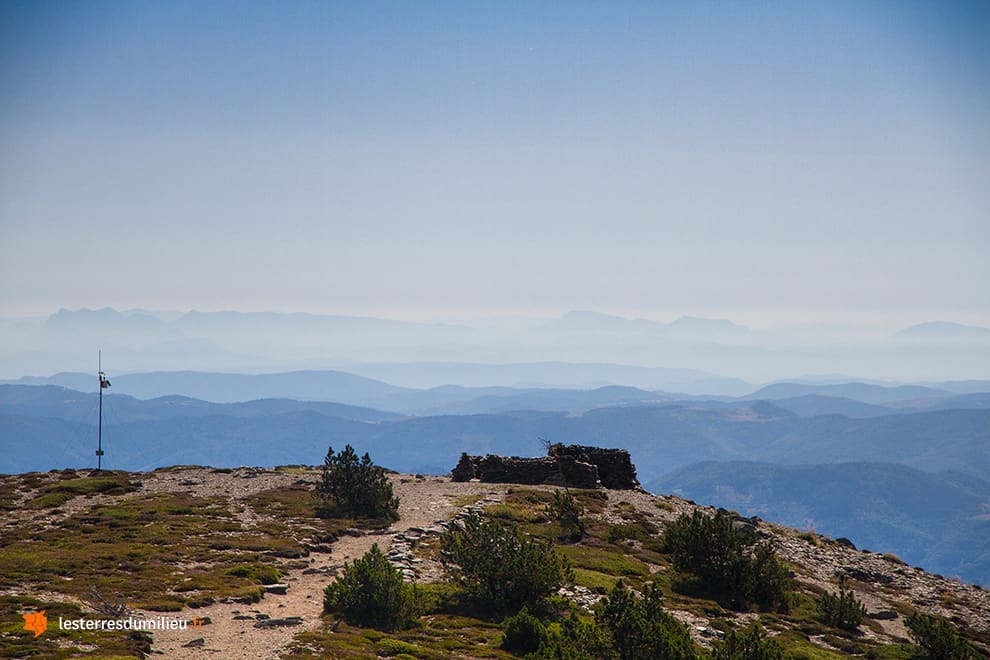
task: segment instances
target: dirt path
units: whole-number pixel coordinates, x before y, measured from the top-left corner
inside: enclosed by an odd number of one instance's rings
[[[324,589],[338,567],[361,556],[376,543],[387,553],[396,534],[415,529],[427,529],[452,517],[467,506],[460,499],[469,500],[476,496],[488,501],[499,501],[504,495],[507,486],[494,484],[454,483],[445,478],[430,477],[419,480],[396,474],[393,478],[394,491],[400,499],[400,520],[387,530],[356,536],[345,535],[333,544],[331,554],[313,553],[310,558],[310,567],[304,570],[286,568],[293,560],[286,560],[280,568],[289,587],[284,595],[269,594],[257,604],[218,603],[198,609],[187,609],[174,615],[180,618],[208,617],[212,623],[182,631],[159,631],[154,634],[153,650],[167,658],[277,658],[288,650],[295,634],[320,625]],[[300,616],[302,624],[282,627],[259,628],[254,625],[262,620],[287,619]],[[186,644],[202,639],[201,645],[190,647]]]

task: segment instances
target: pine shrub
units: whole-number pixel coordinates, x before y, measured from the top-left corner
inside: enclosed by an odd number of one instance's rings
[[[783,660],[784,656],[782,648],[775,640],[767,638],[759,624],[755,623],[743,633],[731,629],[726,635],[723,640],[715,645],[712,652],[712,660]]]
[[[592,621],[585,621],[572,614],[561,622],[560,629],[548,628],[546,638],[535,653],[526,656],[528,660],[607,660],[616,657],[605,633]]]
[[[570,578],[570,569],[554,549],[550,542],[526,537],[514,524],[485,519],[475,514],[463,519],[463,527],[453,529],[440,536],[440,560],[451,577],[480,605],[497,612],[519,610],[523,605],[538,606]]]
[[[697,510],[690,515],[683,514],[667,526],[664,535],[664,549],[672,555],[674,566],[679,570],[695,575],[710,592],[724,596],[732,606],[743,609],[755,604],[765,610],[786,609],[791,582],[789,572],[768,543],[760,542],[754,531],[747,529],[734,529],[732,517],[721,511],[712,516]]]
[[[501,644],[502,649],[518,654],[525,654],[537,651],[541,645],[547,641],[547,630],[544,624],[536,617],[529,613],[528,607],[524,605],[517,614],[507,618],[504,623],[505,630]]]
[[[546,516],[558,526],[558,539],[574,542],[581,540],[587,531],[581,518],[584,514],[584,510],[580,503],[568,492],[563,490],[556,490],[553,494],[553,500],[546,507]]]
[[[345,563],[343,570],[334,582],[325,588],[324,611],[341,616],[346,621],[354,626],[375,628],[387,631],[408,627],[415,616],[417,595],[414,586],[405,582],[401,574],[388,560],[375,543],[364,556],[349,564]]]
[[[615,656],[623,660],[636,660],[640,658],[663,658],[667,660],[694,660],[697,656],[687,628],[663,609],[660,589],[655,582],[647,584],[640,598],[620,580],[596,610],[595,621],[599,629],[605,632]]]
[[[390,522],[398,520],[399,499],[394,496],[392,486],[383,468],[373,464],[367,452],[359,459],[355,451],[349,444],[338,455],[330,446],[323,465],[321,479],[317,486],[317,494],[321,502],[317,514],[324,517],[347,517],[381,519]]]
[[[866,615],[866,609],[862,602],[857,599],[851,589],[846,591],[844,579],[840,581],[838,594],[830,593],[822,594],[816,603],[819,616],[823,622],[829,625],[850,631],[858,629]]]
[[[919,613],[913,613],[905,622],[911,636],[931,660],[975,660],[978,656],[972,645],[968,643],[950,623],[941,617]]]

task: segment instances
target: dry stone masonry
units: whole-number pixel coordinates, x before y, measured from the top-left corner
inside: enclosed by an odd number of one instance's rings
[[[558,444],[550,445],[547,457],[529,458],[500,456],[496,455],[474,456],[463,453],[451,474],[452,480],[462,482],[477,479],[482,482],[497,483],[541,484],[587,488],[603,488],[626,490],[639,490],[640,486],[629,454],[626,450],[574,445]]]

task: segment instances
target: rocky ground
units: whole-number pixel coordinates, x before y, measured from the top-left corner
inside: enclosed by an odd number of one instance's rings
[[[779,555],[794,568],[798,584],[835,592],[836,579],[844,577],[848,586],[867,607],[868,615],[882,629],[880,633],[866,627],[863,637],[886,642],[903,641],[909,639],[901,612],[905,605],[947,618],[963,626],[982,633],[990,633],[990,593],[977,586],[964,584],[905,565],[895,557],[854,548],[814,534],[804,533],[754,518],[744,518],[739,520],[772,541]],[[672,520],[682,513],[690,513],[699,508],[697,504],[672,496],[658,496],[639,492],[616,491],[609,494],[613,507],[622,502],[629,502],[638,510],[654,518],[662,531],[665,522]],[[705,623],[694,620],[694,627],[703,627]],[[706,511],[715,512],[713,507],[700,507]],[[659,509],[656,502],[662,502],[666,505]]]
[[[383,530],[352,530],[331,543],[305,542],[309,556],[272,558],[283,578],[279,584],[265,586],[265,597],[253,604],[229,598],[163,615],[208,621],[199,628],[153,634],[150,653],[169,658],[278,658],[293,651],[300,632],[320,630],[331,635],[334,622],[321,618],[323,590],[343,564],[363,555],[376,542],[409,580],[427,583],[442,580],[442,569],[425,549],[458,517],[501,503],[514,488],[510,484],[456,483],[445,477],[392,475],[393,488],[400,501],[400,521]],[[990,592],[906,566],[892,557],[857,550],[830,540],[752,519],[739,520],[772,541],[780,555],[793,567],[799,586],[810,591],[833,590],[840,575],[867,607],[872,625],[863,627],[863,639],[879,643],[907,642],[903,613],[912,609],[938,614],[983,635],[990,635]],[[319,472],[308,468],[285,470],[242,468],[226,471],[190,466],[130,475],[140,486],[132,492],[72,497],[51,510],[28,506],[57,477],[41,475],[25,486],[7,488],[0,534],[39,537],[98,506],[159,494],[187,496],[220,503],[244,530],[284,522],[281,512],[261,506],[251,497],[285,488],[311,488]],[[636,491],[609,491],[597,518],[601,524],[617,524],[629,519],[630,511],[660,529],[679,514],[697,509],[697,505],[675,497],[659,497]],[[721,624],[685,599],[669,605],[673,614],[689,626],[695,639],[705,647],[720,636],[727,616],[720,614]],[[46,588],[39,584],[13,584],[8,580],[2,588],[5,595],[76,603],[86,610],[91,604],[55,583]],[[560,592],[580,606],[590,608],[601,596],[601,590],[573,584]],[[809,635],[811,643],[837,654],[826,635]],[[644,561],[650,573],[661,574],[672,569],[662,561]],[[734,625],[756,619],[755,613],[728,614]],[[303,539],[312,532],[297,520],[293,532]],[[163,612],[136,610],[138,616],[161,616]],[[9,486],[19,477],[4,477],[2,483]],[[628,553],[635,556],[636,543],[629,543]],[[8,546],[0,544],[0,561]],[[535,486],[533,490],[547,490],[551,487]]]
[[[446,479],[430,477],[419,479],[398,475],[392,479],[394,490],[400,501],[400,520],[386,530],[346,535],[333,543],[328,553],[312,551],[306,569],[291,560],[282,561],[280,567],[287,589],[282,594],[269,594],[259,603],[248,606],[236,603],[219,603],[185,613],[189,617],[209,617],[212,623],[199,629],[192,640],[189,630],[155,634],[154,651],[169,657],[198,658],[278,658],[299,631],[320,625],[324,589],[343,564],[360,557],[375,544],[388,553],[390,560],[411,579],[435,579],[436,568],[419,576],[420,570],[408,549],[411,541],[425,535],[439,532],[448,520],[467,508],[452,503],[460,498],[477,495],[487,502],[497,502],[506,488],[484,484],[455,484]],[[227,492],[234,496],[251,488],[234,477]],[[257,485],[264,488],[271,487],[272,474],[261,478]],[[270,625],[282,620],[287,625]]]

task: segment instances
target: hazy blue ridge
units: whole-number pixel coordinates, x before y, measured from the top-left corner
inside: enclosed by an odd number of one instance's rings
[[[224,415],[236,417],[258,417],[292,412],[309,411],[331,416],[362,421],[379,421],[402,418],[399,414],[363,407],[323,401],[300,401],[292,399],[263,399],[232,403],[215,403],[184,396],[172,395],[148,399],[140,399],[123,394],[104,394],[103,401],[105,423],[115,423],[176,418]],[[56,418],[92,424],[97,418],[98,394],[54,386],[0,385],[0,412],[12,414]]]
[[[773,400],[773,403],[802,417],[811,417],[822,415],[838,414],[854,418],[876,417],[896,413],[896,408],[867,403],[846,397],[827,396],[818,394],[807,394],[800,396]]]
[[[402,417],[377,410],[332,403],[271,399],[219,405],[177,395],[144,400],[113,393],[104,397],[104,465],[113,469],[144,470],[175,464],[200,464],[226,467],[242,465],[319,464],[329,447],[350,444],[379,463],[403,472],[447,473],[462,453],[534,456],[544,453],[540,439],[629,449],[643,484],[786,522],[853,539],[857,544],[902,555],[908,562],[973,581],[986,581],[986,515],[990,508],[990,409],[935,410],[856,418],[833,413],[804,417],[786,408],[787,400],[677,402],[595,408],[580,414],[558,411],[520,410],[484,414]],[[52,386],[0,385],[0,436],[5,440],[0,473],[94,466],[96,441],[96,395]],[[736,463],[739,482],[724,480],[716,470],[727,461],[759,461],[763,464]],[[540,400],[500,390],[496,397],[523,404]],[[594,396],[594,392],[543,391],[540,396]],[[636,392],[606,389],[608,394],[623,398]],[[704,460],[701,478],[691,472]],[[895,458],[900,465],[876,467]],[[436,388],[462,394],[464,388]],[[918,470],[941,472],[934,476]]]
[[[915,385],[887,386],[857,382],[837,384],[811,384],[788,382],[782,382],[765,386],[742,398],[745,399],[781,399],[799,397],[807,395],[816,395],[851,399],[865,403],[881,405],[901,401],[944,398],[951,397],[953,393],[935,388]]]
[[[682,466],[706,460],[755,460],[785,464],[891,460],[925,470],[956,470],[984,479],[990,478],[990,410],[956,410],[921,412],[860,419],[828,414],[804,419],[767,401],[747,402],[735,406],[679,404],[599,408],[578,414],[515,411],[495,414],[425,416],[373,422],[342,419],[343,413],[316,405],[311,409],[286,409],[296,403],[253,402],[237,406],[199,409],[206,414],[178,416],[159,412],[156,419],[143,418],[110,399],[104,416],[106,435],[119,440],[120,467],[130,468],[185,463],[181,449],[195,444],[204,461],[212,465],[318,463],[328,443],[349,443],[376,456],[379,461],[398,470],[444,472],[451,468],[461,452],[530,455],[542,453],[538,439],[628,448],[645,483]],[[63,447],[71,440],[64,425],[54,424],[37,438],[30,463],[3,456],[0,471],[10,472],[71,466]],[[47,409],[33,423],[43,426],[46,419],[81,420],[88,404],[75,394],[60,412]],[[32,406],[22,402],[2,409],[8,419],[26,417]],[[17,428],[0,427],[0,437],[11,443],[19,442]],[[175,451],[147,448],[165,436]],[[149,402],[170,413],[182,409],[166,401]],[[93,406],[88,435],[95,440],[96,412]],[[240,438],[235,451],[228,444],[231,436]],[[250,413],[254,406],[279,409]],[[155,457],[131,459],[129,452]]]

